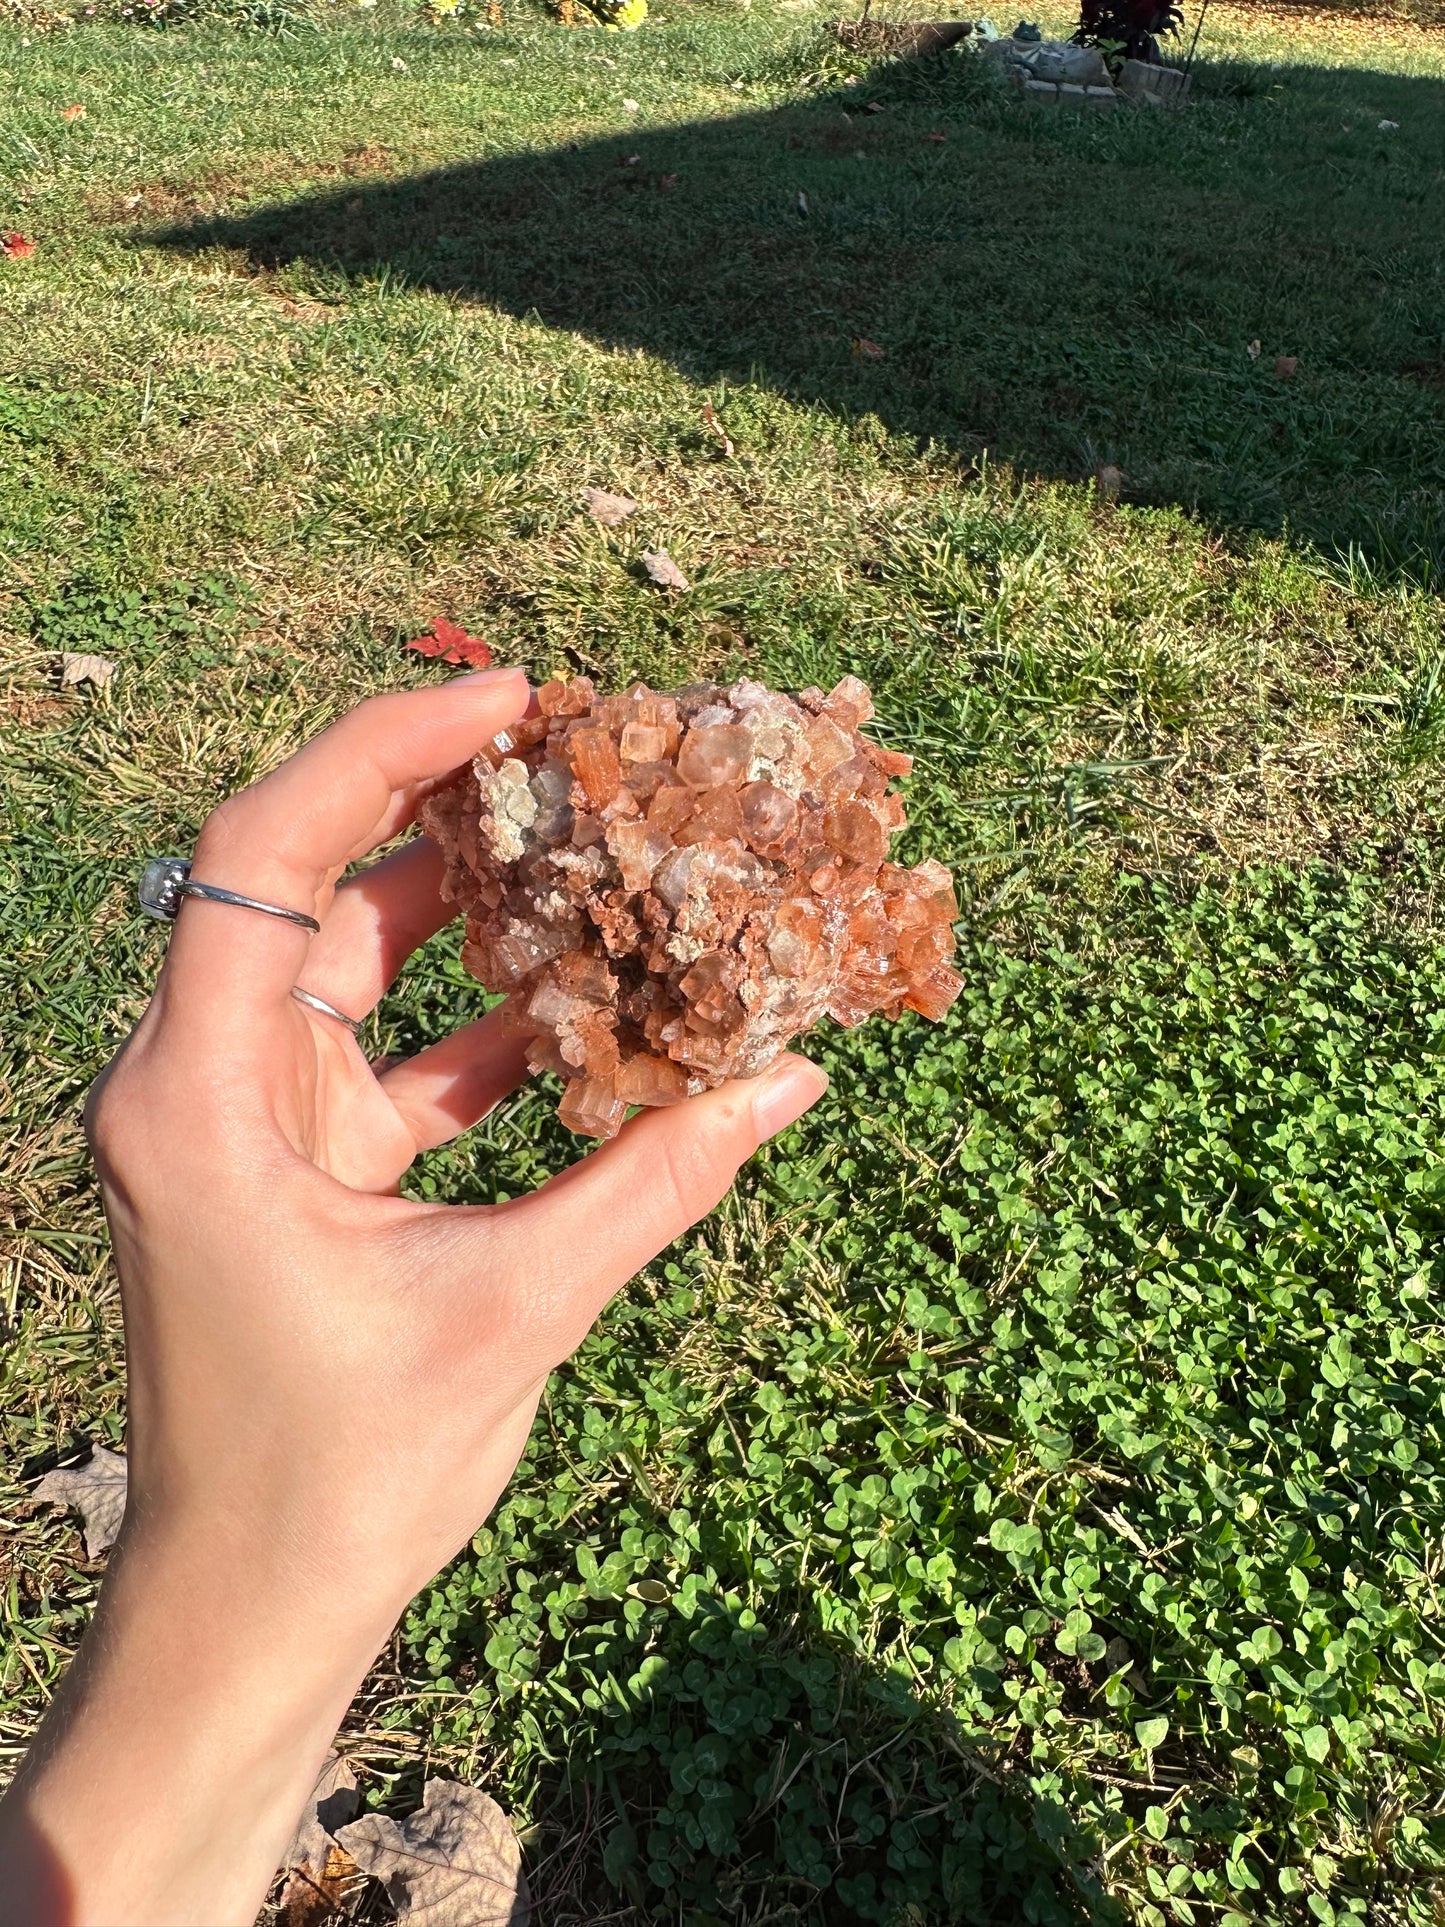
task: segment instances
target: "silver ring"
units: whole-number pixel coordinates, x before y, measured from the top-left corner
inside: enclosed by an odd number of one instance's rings
[[[319,922],[307,914],[285,907],[273,905],[221,887],[192,881],[190,877],[191,864],[185,858],[151,858],[145,865],[138,889],[138,901],[144,914],[158,920],[174,922],[184,897],[190,896],[247,909],[288,921],[313,933],[320,932]]]
[[[333,1019],[347,1027],[354,1037],[359,1037],[364,1019],[353,1019],[323,999],[300,986],[295,986],[291,992],[292,997],[305,1006]]]

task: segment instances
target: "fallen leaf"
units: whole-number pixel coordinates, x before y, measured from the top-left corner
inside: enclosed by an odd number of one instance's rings
[[[137,192],[128,195],[123,198],[123,204],[125,208],[131,209],[139,205],[142,201],[143,197],[141,193]]]
[[[1258,337],[1248,343],[1247,354],[1251,360],[1258,360],[1262,352],[1262,342]]]
[[[936,130],[932,130],[925,137],[930,143],[943,143],[947,141],[947,136],[944,132]]]
[[[17,231],[11,231],[0,237],[0,255],[13,259],[23,258],[35,253],[36,243]]]
[[[627,98],[622,101],[623,109],[628,112],[633,113],[640,111],[640,103],[634,99]]]
[[[1299,357],[1291,355],[1282,355],[1277,357],[1274,366],[1274,374],[1281,379],[1291,379],[1296,373]]]
[[[116,664],[97,655],[67,652],[60,654],[61,686],[75,686],[87,681],[100,689],[108,686],[115,672]]]
[[[62,110],[61,118],[67,122],[73,122],[81,120],[87,117],[87,109],[82,105],[77,103],[68,106]]]
[[[580,498],[593,520],[606,527],[617,527],[636,511],[638,503],[628,495],[612,493],[598,488],[589,487],[582,490]]]
[[[1123,470],[1114,463],[1097,464],[1095,471],[1095,484],[1098,497],[1104,502],[1110,504],[1117,502],[1124,478]]]
[[[734,444],[720,420],[711,401],[707,400],[703,405],[701,412],[703,423],[719,443],[725,457],[732,457],[735,451]]]
[[[632,154],[624,158],[621,164],[627,167],[635,167],[640,161],[640,154]]]
[[[115,1542],[123,1518],[127,1485],[127,1458],[100,1445],[95,1445],[89,1461],[82,1466],[52,1470],[40,1482],[31,1495],[33,1501],[62,1506],[74,1506],[82,1515],[86,1559],[95,1560]]]
[[[325,1923],[347,1915],[347,1902],[350,1891],[363,1877],[360,1869],[345,1849],[333,1841],[329,1842],[319,1872],[308,1867],[291,1874],[282,1893],[277,1927],[325,1927]]]
[[[671,191],[675,189],[679,178],[676,173],[663,174],[659,180],[659,186],[662,191]]]
[[[288,1871],[308,1865],[315,1869],[324,1865],[327,1849],[340,1828],[357,1816],[361,1805],[356,1777],[348,1759],[332,1751],[323,1766],[283,1864]]]
[[[317,1927],[342,1910],[347,1886],[358,1878],[360,1870],[349,1854],[332,1837],[338,1829],[356,1817],[361,1805],[354,1773],[345,1757],[332,1753],[324,1765],[283,1865],[291,1873],[281,1897],[279,1927]]]
[[[643,551],[641,560],[651,581],[660,586],[684,590],[690,587],[688,580],[665,549]]]
[[[338,319],[337,311],[320,303],[304,299],[299,299],[278,291],[270,291],[270,298],[278,311],[290,319],[306,322],[329,322]]]
[[[851,341],[854,354],[860,358],[879,361],[886,359],[887,351],[883,346],[867,337],[858,336]]]
[[[804,191],[799,190],[797,194],[797,204],[799,209],[805,216],[809,214],[810,208],[808,197]]]
[[[872,114],[878,114],[886,111],[882,103],[875,100],[865,104],[865,112]]]
[[[1381,119],[1377,124],[1377,130],[1383,132],[1394,131],[1398,131],[1399,123],[1389,119]]]
[[[392,56],[391,61],[391,65],[394,70],[405,72],[410,70],[405,60],[399,56]]]
[[[401,1927],[525,1927],[531,1916],[530,1894],[522,1868],[520,1844],[504,1811],[481,1791],[452,1781],[430,1780],[424,1785],[422,1809],[399,1823],[384,1815],[370,1814],[342,1829],[337,1839],[361,1870],[383,1880]]]
[[[413,640],[405,645],[407,649],[426,657],[436,658],[453,665],[465,664],[476,669],[486,668],[492,661],[492,651],[483,639],[470,636],[463,628],[443,617],[439,617],[433,622],[431,634]]]

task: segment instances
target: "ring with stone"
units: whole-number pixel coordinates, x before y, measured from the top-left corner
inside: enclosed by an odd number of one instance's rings
[[[320,924],[314,917],[296,910],[267,903],[219,886],[196,882],[190,877],[191,865],[187,859],[176,857],[150,858],[145,865],[138,889],[139,906],[145,914],[158,920],[172,922],[176,919],[183,899],[189,896],[247,909],[290,922],[313,933],[319,932]]]

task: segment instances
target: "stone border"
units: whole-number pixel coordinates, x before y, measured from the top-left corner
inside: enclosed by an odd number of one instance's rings
[[[1071,80],[1040,77],[1033,68],[1042,51],[1049,55],[1057,73],[1058,55],[1082,56],[1086,51],[1069,43],[1027,42],[1007,38],[992,41],[975,39],[974,44],[980,56],[1000,64],[1010,85],[1029,101],[1051,106],[1094,111],[1113,111],[1123,104],[1176,109],[1186,102],[1192,77],[1183,70],[1132,60],[1126,61],[1117,76],[1108,78],[1101,59],[1093,55],[1095,78]]]

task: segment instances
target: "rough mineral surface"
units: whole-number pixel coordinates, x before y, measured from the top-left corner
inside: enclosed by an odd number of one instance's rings
[[[859,733],[873,712],[869,689],[856,678],[789,697],[747,680],[659,694],[638,683],[625,694],[599,698],[587,677],[542,686],[534,715],[494,738],[460,780],[424,803],[420,821],[447,856],[446,893],[466,915],[465,965],[488,989],[507,992],[503,1025],[530,1038],[529,1064],[567,1079],[559,1115],[574,1132],[610,1138],[632,1105],[667,1105],[733,1077],[755,1075],[825,1014],[850,1027],[879,1012],[942,1018],[963,985],[951,962],[956,906],[949,869],[932,860],[910,869],[888,861],[889,840],[906,823],[901,799],[888,786],[912,761]]]

